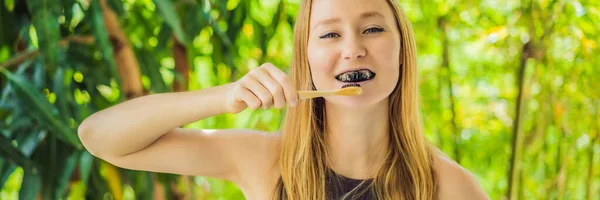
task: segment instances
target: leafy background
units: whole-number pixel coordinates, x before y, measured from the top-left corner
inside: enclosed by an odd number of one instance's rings
[[[155,93],[197,90],[235,81],[251,69],[269,61],[287,72],[292,50],[292,29],[299,6],[299,0],[28,0],[0,0],[0,7],[0,156],[0,199],[244,199],[238,187],[228,182],[204,177],[182,176],[120,169],[94,157],[83,149],[75,131],[81,121],[92,113],[132,98]],[[593,0],[509,0],[505,1],[459,0],[400,1],[413,24],[419,53],[420,91],[426,136],[450,156],[475,175],[492,199],[600,199],[600,94],[598,42],[600,38],[600,2]],[[247,110],[236,115],[219,115],[187,125],[188,128],[224,128],[241,127],[272,131],[279,129],[281,110]]]

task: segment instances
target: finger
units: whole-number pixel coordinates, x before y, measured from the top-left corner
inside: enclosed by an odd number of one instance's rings
[[[242,88],[241,95],[240,93],[239,99],[245,103],[250,108],[254,110],[260,107],[261,106],[261,102],[252,92],[245,88]]]
[[[260,80],[260,82],[263,86],[269,90],[273,99],[274,106],[277,108],[281,108],[286,105],[285,104],[286,101],[283,93],[283,89],[279,83],[272,77],[270,75],[265,69],[257,68],[252,73],[252,75],[256,77],[257,80]]]
[[[272,97],[269,91],[258,82],[259,81],[254,78],[255,77],[249,76],[244,80],[244,86],[249,89],[249,91],[253,93],[254,95],[260,99],[262,108],[265,109],[269,108],[272,103]]]
[[[294,106],[298,102],[298,98],[297,91],[289,78],[290,77],[278,68],[273,65],[265,65],[265,68],[270,75],[282,86],[285,97],[285,99],[289,102]]]

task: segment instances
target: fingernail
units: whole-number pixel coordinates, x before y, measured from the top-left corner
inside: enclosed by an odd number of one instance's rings
[[[296,100],[293,100],[291,101],[292,107],[295,107],[297,104]]]

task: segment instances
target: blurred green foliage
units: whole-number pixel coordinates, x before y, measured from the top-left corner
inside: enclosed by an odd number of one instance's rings
[[[413,24],[418,47],[422,113],[426,136],[451,157],[474,174],[492,199],[600,199],[600,94],[598,42],[600,38],[600,2],[593,0],[513,0],[501,1],[463,0],[400,1]],[[98,0],[0,0],[0,88],[0,199],[57,199],[62,198],[83,199],[149,199],[163,197],[169,199],[243,199],[243,195],[235,185],[225,181],[203,177],[189,177],[119,169],[94,157],[82,148],[75,132],[80,122],[90,114],[125,100],[123,85],[129,78],[119,73],[120,62],[115,52],[123,45],[115,42],[113,33],[105,27],[106,18]],[[292,50],[292,29],[299,6],[299,0],[105,0],[116,14],[119,26],[135,54],[144,94],[176,91],[174,84],[183,82],[188,90],[196,90],[235,81],[251,69],[269,61],[287,72]],[[273,132],[279,128],[282,117],[281,110],[245,110],[237,115],[220,115],[186,125],[190,128],[251,128]],[[180,64],[174,55],[178,48],[185,50],[183,60],[189,66],[183,73],[175,67]]]

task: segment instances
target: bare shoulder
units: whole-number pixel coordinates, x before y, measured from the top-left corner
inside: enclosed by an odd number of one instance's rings
[[[488,200],[489,198],[472,173],[467,170],[455,162],[441,154],[437,154],[436,157],[434,166],[438,175],[439,185],[439,199],[442,200],[450,199],[451,200],[455,199],[470,200]]]

